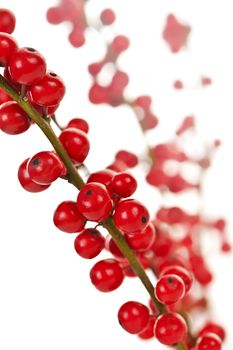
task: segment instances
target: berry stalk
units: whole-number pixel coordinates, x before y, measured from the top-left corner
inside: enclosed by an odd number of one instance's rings
[[[8,95],[14,99],[17,103],[27,114],[40,128],[45,135],[48,139],[63,162],[67,170],[67,180],[80,190],[85,184],[82,178],[73,164],[69,156],[59,140],[48,122],[40,116],[27,100],[27,98],[21,96],[5,79],[1,74],[0,77],[0,86]],[[110,217],[104,221],[103,225],[108,231],[120,249],[123,254],[127,259],[132,269],[137,275],[148,292],[156,307],[160,314],[166,312],[164,305],[160,303],[157,299],[154,294],[154,287],[142,266],[138,260],[134,252],[132,251],[124,237],[114,224],[112,218]],[[184,348],[179,348],[181,350]]]

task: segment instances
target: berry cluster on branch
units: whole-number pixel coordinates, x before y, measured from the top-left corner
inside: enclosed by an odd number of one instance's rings
[[[95,263],[90,272],[90,279],[95,288],[102,292],[113,292],[123,283],[125,278],[134,277],[139,278],[151,297],[147,306],[137,301],[127,301],[119,308],[118,319],[121,326],[128,332],[146,340],[154,337],[162,343],[169,346],[175,346],[179,349],[212,350],[220,350],[225,336],[225,331],[221,326],[208,320],[197,333],[193,334],[189,319],[198,309],[200,314],[208,310],[208,305],[205,295],[205,288],[213,279],[201,250],[200,235],[206,229],[218,232],[221,238],[221,249],[225,252],[230,250],[225,231],[225,223],[224,219],[207,220],[201,213],[191,214],[178,207],[161,207],[152,219],[145,204],[131,197],[138,187],[137,180],[128,170],[141,164],[139,156],[124,150],[118,151],[112,164],[84,178],[80,171],[89,152],[90,146],[88,137],[89,125],[84,119],[74,118],[56,135],[52,128],[52,123],[58,124],[55,113],[65,94],[65,86],[62,79],[55,73],[47,69],[46,60],[38,51],[30,47],[21,48],[11,35],[15,27],[15,16],[10,10],[0,9],[0,64],[3,68],[3,72],[0,76],[0,129],[10,135],[21,134],[37,124],[53,146],[52,150],[42,151],[23,161],[18,170],[18,178],[21,185],[25,190],[34,193],[44,191],[60,178],[74,185],[78,191],[76,201],[65,200],[56,207],[53,218],[55,226],[62,231],[69,234],[75,234],[74,247],[78,255],[85,259],[96,258],[104,249],[109,252],[110,257]],[[195,123],[193,116],[184,119],[173,140],[152,146],[148,145],[146,181],[164,195],[168,192],[177,193],[191,190],[201,194],[202,180],[203,175],[210,165],[219,140],[210,145],[203,143],[203,154],[198,158],[187,153],[183,142],[186,137],[197,138]],[[158,123],[157,117],[151,111],[151,97],[141,96],[132,101],[127,101],[124,96],[124,87],[129,83],[127,74],[118,70],[116,64],[119,54],[128,48],[129,40],[123,36],[116,36],[107,48],[105,58],[100,62],[89,65],[89,71],[93,78],[93,83],[89,95],[91,102],[98,103],[107,103],[114,107],[127,103],[136,111],[135,115],[138,120],[145,138],[148,129],[153,129]],[[83,1],[63,0],[61,7],[48,10],[49,22],[58,23],[68,19],[75,25],[69,39],[75,46],[80,47],[84,42],[84,30],[88,27]],[[110,62],[116,65],[116,72],[109,87],[103,91],[97,83],[96,77],[104,66]],[[198,175],[195,183],[190,182],[181,175],[184,163],[193,164],[198,170]],[[101,13],[100,18],[103,25],[111,25],[116,17],[112,10],[106,9]],[[151,270],[158,282],[152,283],[145,270]],[[168,172],[171,162],[176,163],[177,170],[175,174]],[[184,233],[181,239],[175,236],[180,229]],[[103,233],[108,231],[108,237]],[[188,34],[187,27],[185,39]]]

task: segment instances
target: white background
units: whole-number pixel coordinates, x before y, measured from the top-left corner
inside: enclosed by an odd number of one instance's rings
[[[89,270],[93,263],[80,259],[73,250],[73,235],[67,235],[55,229],[52,222],[53,209],[63,200],[76,198],[77,193],[71,186],[59,181],[46,192],[36,195],[24,192],[19,186],[16,175],[19,164],[26,158],[41,150],[51,149],[42,134],[34,127],[25,134],[13,137],[0,133],[0,192],[1,196],[0,239],[0,348],[4,350],[24,349],[43,350],[107,349],[116,350],[120,348],[152,349],[161,347],[156,341],[143,343],[136,338],[125,333],[117,324],[116,312],[123,301],[131,300],[147,301],[147,294],[136,280],[127,280],[118,291],[108,294],[101,294],[92,287],[89,280]],[[205,190],[205,205],[209,214],[226,216],[229,221],[229,235],[231,231],[233,174],[232,159],[233,140],[232,135],[233,106],[232,101],[233,61],[232,38],[233,29],[231,0],[153,0],[93,1],[88,10],[93,19],[106,6],[114,8],[119,16],[115,31],[129,36],[131,40],[131,49],[121,57],[121,67],[130,73],[131,81],[128,91],[129,95],[150,94],[154,97],[154,109],[160,120],[160,126],[150,139],[157,142],[171,137],[176,127],[185,115],[195,114],[201,135],[208,140],[218,137],[223,140],[223,146],[219,151],[214,165],[207,179]],[[12,9],[17,17],[17,28],[14,34],[21,46],[35,47],[47,57],[48,67],[62,76],[67,84],[67,92],[64,102],[58,112],[58,117],[64,124],[72,117],[83,116],[89,121],[91,128],[90,137],[92,149],[86,165],[93,171],[110,164],[114,153],[119,147],[140,152],[145,145],[131,111],[126,108],[112,108],[105,106],[91,106],[87,99],[87,92],[90,82],[86,69],[87,65],[102,56],[104,47],[101,37],[93,30],[88,32],[86,47],[74,50],[66,40],[67,28],[63,25],[51,26],[46,23],[45,15],[46,9],[54,4],[53,0],[46,1],[16,0],[0,1],[0,6]],[[214,244],[210,261],[216,276],[216,281],[209,291],[212,296],[213,317],[228,326],[229,334],[225,349],[232,349],[233,339],[231,332],[232,286],[232,257],[220,257]],[[188,50],[172,56],[160,36],[165,19],[171,11],[193,27]],[[160,195],[143,184],[136,197],[148,204],[153,214],[160,203]],[[201,74],[213,77],[214,85],[203,90],[198,88]],[[196,199],[183,195],[178,202],[195,210]],[[174,91],[172,87],[173,79],[182,79],[187,87],[184,91]],[[135,128],[134,137],[130,131]]]

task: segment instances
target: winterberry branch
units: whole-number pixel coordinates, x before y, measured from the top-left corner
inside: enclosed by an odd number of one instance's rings
[[[38,114],[28,101],[26,97],[22,97],[6,80],[1,74],[0,76],[0,86],[10,97],[14,99],[17,103],[27,114],[40,128],[52,145],[67,169],[67,178],[69,182],[73,184],[76,188],[80,190],[85,184],[82,178],[73,164],[69,156],[54,132],[49,123]],[[154,287],[142,266],[138,260],[134,252],[132,251],[124,237],[114,224],[112,218],[110,217],[104,221],[103,226],[107,229],[114,240],[128,261],[132,269],[137,275],[148,292],[156,307],[159,313],[164,313],[165,309],[164,305],[159,302],[156,298],[154,294]]]

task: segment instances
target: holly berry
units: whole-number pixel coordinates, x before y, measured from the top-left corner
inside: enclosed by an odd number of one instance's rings
[[[189,291],[192,285],[193,279],[191,274],[188,270],[183,267],[176,265],[172,265],[174,266],[169,266],[161,270],[160,276],[171,274],[179,276],[183,281],[185,285],[186,294]]]
[[[104,248],[105,244],[105,240],[104,238],[98,230],[93,228],[94,229],[90,228],[82,231],[76,238],[74,244],[75,249],[77,253],[77,254],[86,259],[91,259],[99,255],[100,253]]]
[[[40,152],[35,155],[29,160],[28,165],[28,171],[29,175],[33,181],[39,184],[46,185],[50,184],[63,174],[64,174],[64,166],[60,159],[59,158],[55,153],[51,152],[43,151],[45,152]]]
[[[94,182],[85,185],[80,191],[77,198],[77,204],[80,211],[88,220],[98,222],[102,221],[107,218],[110,214],[113,208],[112,201],[108,192],[105,186],[99,183]]]
[[[129,301],[122,305],[118,312],[118,320],[121,326],[128,332],[132,334],[137,334],[141,332],[145,329],[148,324],[149,320],[149,309],[144,305],[138,302],[134,301]]]
[[[53,218],[54,223],[57,228],[64,232],[68,233],[72,233],[79,232],[83,230],[86,222],[86,220],[83,216],[78,209],[77,205],[75,202],[71,201],[63,201],[56,209]]]
[[[133,233],[138,231],[142,231],[145,229],[149,222],[149,213],[145,206],[138,201],[133,199],[126,199],[128,200],[123,200],[118,203],[115,210],[114,217],[114,221],[117,227],[125,233]]]
[[[123,150],[119,150],[121,151],[118,151],[115,157],[116,160],[121,161],[129,168],[131,168],[135,167],[138,163],[138,157],[134,154],[130,152]]]
[[[64,97],[66,89],[63,81],[56,73],[50,72],[46,72],[48,73],[41,78],[38,82],[29,88],[28,93],[30,97],[31,100],[35,103],[42,106],[48,107],[58,105]]]
[[[155,230],[155,229],[152,223],[149,223],[145,230],[137,232],[130,234],[132,233],[125,234],[125,237],[131,248],[137,251],[145,251],[147,250],[151,247],[154,242],[156,237]]]
[[[1,33],[0,31],[0,65],[4,66],[4,65],[8,64],[9,61],[13,53],[16,49],[17,47],[17,43],[11,35],[5,33]]]
[[[209,322],[199,331],[198,336],[200,337],[208,333],[213,333],[217,335],[221,338],[222,342],[225,338],[226,334],[225,335],[225,330],[221,326],[217,324],[212,322]]]
[[[122,172],[117,174],[113,177],[111,187],[113,192],[119,196],[125,198],[130,196],[136,191],[137,187],[137,182],[134,177],[130,174],[126,172]]]
[[[155,290],[155,294],[158,300],[163,303],[169,305],[175,303],[181,299],[182,299],[185,293],[185,286],[183,280],[179,276],[171,274],[163,276],[159,279],[156,285]]]
[[[21,185],[26,191],[34,193],[39,192],[41,192],[47,189],[50,185],[41,185],[34,182],[32,180],[29,174],[27,169],[27,165],[29,160],[29,158],[28,158],[21,164],[18,170],[18,179]]]
[[[38,83],[45,76],[46,72],[46,63],[44,58],[39,52],[32,48],[26,47],[22,48],[19,48],[14,51],[10,59],[9,64],[9,71],[11,76],[14,81],[20,84],[27,85],[32,85]]]
[[[13,101],[10,101],[5,103],[0,106],[0,129],[4,132],[8,134],[13,135],[19,134],[24,132],[30,127],[31,123],[31,122],[26,113],[19,107],[17,103]]]
[[[221,350],[221,340],[216,334],[212,333],[209,333],[198,339],[195,348],[195,350]]]
[[[90,146],[89,141],[86,135],[83,131],[77,129],[71,128],[69,128],[62,131],[59,137],[60,142],[62,143],[67,152],[71,158],[80,164],[85,160],[89,152]]]
[[[1,8],[0,11],[0,32],[2,32],[10,34],[14,31],[16,22],[16,20],[15,16],[10,10]]]
[[[67,128],[73,128],[83,131],[84,133],[88,133],[89,129],[89,126],[87,122],[86,121],[86,120],[79,118],[75,118],[71,120],[70,120],[67,126]]]
[[[165,314],[161,314],[157,319],[155,325],[154,332],[155,336],[161,343],[169,346],[173,346],[182,341],[185,336],[187,332],[187,326],[184,320],[179,314],[175,313],[169,313]]]
[[[88,179],[87,182],[88,183],[93,182],[97,182],[102,184],[107,188],[109,192],[111,192],[111,188],[112,180],[115,174],[115,172],[109,169],[104,169],[91,174]]]
[[[124,51],[128,49],[129,45],[129,39],[125,36],[121,35],[117,35],[114,39],[112,43],[112,47],[114,51],[118,54],[119,54]]]
[[[110,9],[107,9],[103,10],[100,17],[103,24],[105,25],[109,25],[113,24],[116,18],[114,11]]]
[[[111,252],[112,255],[118,259],[120,259],[124,258],[124,257],[121,251],[115,242],[111,237],[110,235],[109,237],[107,237],[105,244],[106,249]]]
[[[124,277],[123,272],[119,264],[116,260],[112,259],[106,259],[96,263],[93,267],[90,272],[90,276],[92,284],[100,291],[104,292],[108,292],[112,291],[116,289],[122,284]]]
[[[145,340],[153,338],[154,334],[155,317],[154,316],[150,316],[149,321],[146,327],[143,331],[138,334],[139,338],[143,339],[144,340]]]

